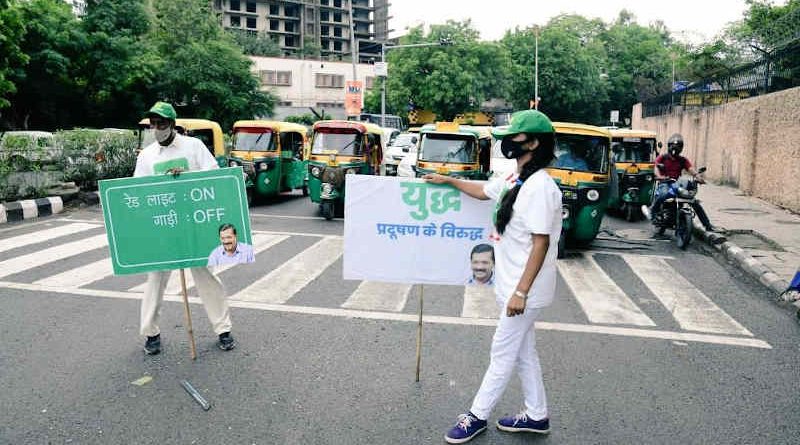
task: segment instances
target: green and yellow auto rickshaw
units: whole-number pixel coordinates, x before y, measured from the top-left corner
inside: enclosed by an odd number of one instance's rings
[[[452,122],[439,122],[435,124],[427,124],[421,129],[417,160],[414,168],[417,178],[429,173],[437,173],[463,179],[478,180],[484,180],[488,178],[491,154],[491,138],[490,127],[478,127],[463,125]]]
[[[563,257],[566,244],[585,245],[594,240],[598,233],[608,204],[610,183],[610,153],[611,135],[608,130],[598,127],[573,123],[553,122],[556,143],[555,150],[556,158],[547,171],[558,184],[562,192],[562,233],[559,245],[559,257]]]
[[[176,127],[179,133],[198,138],[205,144],[209,151],[216,159],[221,168],[227,166],[227,155],[224,143],[222,129],[218,123],[210,120],[189,118],[180,118],[176,120]],[[149,119],[145,118],[139,122],[139,151],[155,141],[154,131],[150,128]]]
[[[656,133],[651,131],[630,129],[611,129],[613,159],[619,186],[609,196],[609,208],[619,209],[629,222],[641,219],[641,206],[649,204],[654,184],[654,161],[656,153]]]
[[[241,166],[246,174],[246,183],[249,203],[258,198],[274,196],[280,193],[300,189],[304,196],[308,196],[307,170],[308,143],[306,126],[292,123],[262,120],[245,120],[235,122],[233,126],[233,145],[228,158],[228,166]]]
[[[312,202],[319,203],[322,216],[329,220],[343,210],[346,176],[352,174],[379,175],[383,153],[382,138],[383,133],[382,128],[374,124],[351,121],[330,120],[316,122],[312,129],[313,134],[308,165],[309,176],[308,187]]]

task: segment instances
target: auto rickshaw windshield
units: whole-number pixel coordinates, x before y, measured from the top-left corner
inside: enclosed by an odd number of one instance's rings
[[[474,138],[467,136],[452,134],[423,133],[420,148],[419,159],[423,161],[450,163],[473,163],[477,162],[477,152]]]
[[[612,142],[612,150],[614,154],[616,162],[653,162],[653,156],[656,143],[654,139],[632,138],[623,138],[621,142],[616,141]]]
[[[362,140],[361,133],[355,132],[325,132],[317,131],[314,135],[312,146],[312,154],[327,154],[335,150],[339,155],[358,156],[362,155]]]
[[[262,132],[258,133],[252,132],[237,132],[234,141],[234,150],[241,151],[253,151],[257,152],[270,151],[275,151],[276,149],[271,132]]]
[[[556,159],[552,165],[556,168],[573,170],[606,173],[608,168],[608,139],[600,136],[594,136],[574,134],[556,134]]]

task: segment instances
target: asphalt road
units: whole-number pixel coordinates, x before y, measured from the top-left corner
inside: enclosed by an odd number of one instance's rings
[[[252,207],[252,230],[266,241],[254,265],[236,267],[220,274],[230,296],[238,348],[228,353],[218,350],[201,304],[191,305],[199,357],[192,363],[178,295],[169,296],[161,320],[164,350],[160,356],[145,357],[138,331],[138,287],[144,277],[108,277],[96,268],[108,257],[106,246],[94,247],[87,241],[104,232],[98,207],[74,209],[55,217],[0,228],[0,388],[0,444],[438,444],[457,415],[468,408],[487,365],[494,320],[465,315],[467,295],[461,286],[425,286],[421,380],[414,382],[419,289],[392,294],[395,300],[362,307],[351,305],[361,283],[341,280],[342,258],[318,258],[329,267],[312,268],[307,252],[320,241],[341,239],[344,222],[322,220],[310,200],[294,194]],[[796,385],[800,371],[800,329],[789,312],[770,302],[766,291],[694,247],[683,253],[667,240],[651,239],[645,222],[632,224],[607,216],[604,231],[589,251],[574,251],[562,264],[556,303],[544,312],[537,335],[551,415],[550,436],[514,436],[491,429],[471,443],[648,444],[796,444],[800,435],[800,406]],[[288,279],[297,290],[284,301],[241,299],[246,288],[272,271],[299,261],[309,261],[308,274]],[[519,382],[514,378],[492,417],[516,413],[521,406]],[[189,380],[213,406],[204,412],[181,387],[180,380]],[[673,278],[656,285],[649,264],[658,262]],[[611,297],[633,303],[609,312]],[[153,380],[140,386],[131,383],[147,375]],[[263,295],[272,295],[266,282]]]

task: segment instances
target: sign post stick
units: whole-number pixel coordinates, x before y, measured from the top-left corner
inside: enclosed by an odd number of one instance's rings
[[[421,355],[423,324],[423,305],[424,285],[420,284],[419,287],[419,309],[418,328],[417,337],[416,360],[416,382],[420,382]]]
[[[193,334],[193,330],[191,316],[188,299],[188,294],[186,284],[185,269],[180,269],[180,273],[182,292],[185,312],[187,324],[188,333],[190,341],[191,355],[192,360],[196,360],[197,355],[196,350],[195,340]]]

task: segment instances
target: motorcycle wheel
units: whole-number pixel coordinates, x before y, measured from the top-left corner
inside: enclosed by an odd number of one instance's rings
[[[682,250],[686,250],[691,241],[692,235],[692,214],[682,213],[677,221],[677,227],[675,231],[675,238],[677,246]]]
[[[335,209],[334,202],[330,200],[325,200],[320,205],[322,216],[327,220],[332,220],[335,215]]]
[[[307,185],[304,185],[301,190],[302,190],[302,194],[304,197],[308,197],[309,195],[309,190]]]

